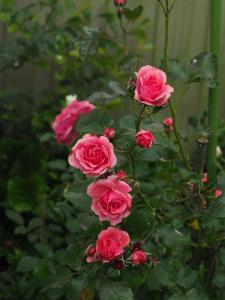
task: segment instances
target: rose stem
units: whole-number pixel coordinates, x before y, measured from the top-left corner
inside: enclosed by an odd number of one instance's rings
[[[169,33],[169,17],[171,10],[169,7],[169,5],[168,0],[165,0],[165,2],[166,6],[164,8],[164,6],[161,1],[162,0],[159,0],[159,2],[163,10],[165,17],[165,33],[164,52],[164,60],[163,62],[165,71],[167,72],[168,66],[168,51]],[[185,165],[189,170],[190,166],[187,158],[184,152],[179,135],[177,130],[176,113],[176,112],[172,105],[171,100],[168,101],[170,112],[171,110],[171,116],[173,120],[174,133],[176,138],[180,153],[180,154]]]
[[[209,183],[214,183],[215,181],[217,171],[216,158],[216,153],[218,130],[218,121],[219,99],[219,87],[218,85],[215,89],[209,88],[208,109],[208,125],[210,129],[210,134],[207,155],[207,168]],[[218,82],[220,77],[219,66],[220,45],[221,31],[221,15],[222,9],[221,4],[221,0],[211,0],[211,16],[210,39],[210,51],[217,56],[217,61],[216,79]]]

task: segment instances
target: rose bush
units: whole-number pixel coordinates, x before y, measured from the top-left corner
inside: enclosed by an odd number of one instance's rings
[[[46,58],[50,55],[57,64],[53,93],[43,93],[38,108],[37,101],[23,110],[18,94],[18,102],[9,114],[11,94],[5,92],[2,123],[3,137],[0,142],[2,173],[0,192],[3,200],[0,209],[2,219],[0,261],[0,298],[4,299],[93,300],[191,299],[218,300],[224,299],[225,246],[223,237],[225,221],[224,174],[224,123],[220,123],[218,145],[221,150],[217,159],[218,171],[213,181],[206,160],[207,145],[211,135],[206,112],[197,117],[181,115],[185,126],[181,129],[177,118],[182,97],[195,83],[212,88],[217,86],[215,76],[216,71],[215,60],[213,53],[203,53],[182,65],[177,59],[168,58],[166,42],[160,67],[154,62],[146,66],[143,49],[149,51],[148,20],[141,15],[144,9],[141,5],[132,8],[129,1],[112,1],[93,12],[93,2],[88,0],[78,6],[74,1],[47,1],[38,1],[22,8],[23,14],[7,1],[1,7],[0,19],[6,20],[6,26],[10,31],[16,28],[14,46],[0,48],[0,64],[2,57],[7,58],[3,68],[25,63],[51,66]],[[167,19],[172,16],[174,5],[166,0],[156,1]],[[128,41],[136,39],[137,49],[133,50]],[[105,24],[96,28],[98,15]],[[45,21],[36,21],[41,10]],[[24,118],[26,122],[18,127],[17,121]],[[21,109],[21,113],[15,119],[15,113]],[[162,52],[158,47],[152,50]],[[76,98],[88,100],[80,101]]]

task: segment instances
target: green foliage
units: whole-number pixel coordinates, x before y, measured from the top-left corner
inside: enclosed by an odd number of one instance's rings
[[[144,7],[140,5],[133,9],[126,6],[119,20],[111,2],[104,0],[104,5],[94,11],[92,1],[81,1],[79,5],[72,1],[39,0],[19,8],[11,1],[3,0],[0,5],[0,20],[5,24],[8,33],[7,38],[0,46],[0,71],[12,70],[16,72],[27,63],[45,69],[50,67],[53,59],[55,66],[54,91],[40,91],[38,99],[25,95],[8,84],[0,92],[1,133],[0,148],[1,177],[0,188],[1,201],[0,212],[2,224],[0,231],[1,240],[0,259],[0,299],[69,300],[134,300],[151,299],[190,300],[225,299],[224,286],[225,258],[224,232],[225,220],[225,196],[215,199],[212,188],[202,183],[201,178],[205,168],[206,141],[210,133],[206,125],[207,113],[198,118],[190,117],[183,131],[177,131],[186,153],[190,152],[193,169],[187,169],[181,160],[176,137],[173,132],[166,132],[161,119],[166,107],[146,108],[141,125],[144,129],[153,131],[156,141],[151,149],[136,148],[134,139],[137,123],[137,117],[140,113],[140,104],[132,103],[134,95],[126,91],[127,81],[134,78],[145,51],[153,49],[146,32],[150,21],[142,17]],[[112,141],[118,161],[115,171],[122,169],[128,173],[128,183],[132,186],[133,204],[131,215],[123,221],[123,228],[128,231],[133,241],[140,241],[144,250],[157,261],[155,265],[129,266],[121,271],[112,269],[112,264],[87,264],[85,258],[85,249],[96,240],[99,232],[109,224],[100,222],[90,209],[91,201],[87,194],[87,187],[92,181],[77,170],[68,167],[67,156],[70,150],[56,143],[51,128],[51,124],[55,116],[65,105],[65,95],[77,93],[80,100],[87,99],[97,107],[91,114],[82,116],[76,124],[77,138],[87,133],[100,135],[105,127],[115,127],[116,135]],[[168,59],[168,74],[171,80],[180,80],[188,85],[197,82],[211,88],[217,85],[215,78],[216,61],[213,53],[202,53],[183,65],[176,59]],[[222,155],[217,161],[221,171],[218,176],[218,188],[225,191],[224,159]],[[122,44],[127,37],[137,41],[137,52],[133,53]],[[225,149],[224,138],[225,124],[221,122],[219,139],[223,153]],[[194,184],[194,190],[190,190],[190,184]],[[124,40],[124,28],[127,35]]]

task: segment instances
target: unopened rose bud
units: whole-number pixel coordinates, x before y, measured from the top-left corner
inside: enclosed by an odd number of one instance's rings
[[[165,132],[169,133],[169,132],[173,131],[173,120],[170,116],[169,118],[166,118],[163,122],[165,130]]]
[[[92,244],[88,246],[85,252],[86,256],[87,256],[86,261],[89,263],[91,263],[95,261],[95,256],[96,250],[95,246],[93,246]]]
[[[207,173],[204,173],[202,179],[202,183],[207,183],[208,182],[208,178]]]
[[[115,133],[116,133],[114,128],[104,128],[104,130],[103,135],[109,139],[113,139],[115,137]]]
[[[112,267],[115,269],[120,270],[124,269],[125,265],[123,261],[121,260],[116,260],[115,262],[114,260]]]
[[[140,250],[138,250],[134,251],[131,255],[131,260],[133,265],[138,265],[146,263],[147,257],[146,253],[144,251]]]
[[[151,148],[154,143],[155,143],[155,139],[153,134],[152,133],[152,132],[145,130],[139,130],[141,131],[137,132],[135,138],[136,144],[140,146],[140,147],[147,148]]]
[[[222,191],[220,189],[216,189],[215,188],[214,193],[215,198],[220,198],[218,197],[222,196]]]
[[[122,6],[126,5],[126,2],[128,1],[124,0],[114,0],[114,5],[117,6]]]
[[[125,181],[128,181],[128,177],[125,171],[121,170],[119,170],[116,174],[117,178]]]
[[[219,157],[222,155],[222,151],[220,147],[218,145],[216,148],[216,156]]]

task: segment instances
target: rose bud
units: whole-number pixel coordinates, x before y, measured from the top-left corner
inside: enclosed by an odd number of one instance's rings
[[[114,0],[114,4],[115,6],[119,6],[126,5],[126,0]]]
[[[132,246],[132,251],[140,250],[141,248],[141,243],[139,242],[135,242]]]
[[[137,132],[135,138],[136,144],[140,146],[140,147],[147,148],[151,148],[154,143],[155,143],[155,139],[153,134],[149,131],[145,130],[139,130],[141,131]]]
[[[115,136],[115,129],[113,128],[104,128],[103,135],[109,139],[113,139]]]
[[[96,250],[95,246],[93,246],[92,244],[88,246],[85,252],[85,253],[87,256],[86,261],[89,263],[91,263],[95,261],[95,256]]]
[[[207,173],[204,173],[202,179],[202,183],[207,183],[208,181]]]
[[[116,260],[115,262],[114,260],[112,267],[115,269],[120,270],[124,269],[125,265],[123,261],[121,260]]]
[[[141,250],[138,250],[134,251],[131,255],[131,260],[133,264],[133,265],[137,265],[144,264],[146,262],[147,258],[147,256],[145,252]]]
[[[220,198],[218,197],[222,196],[222,191],[218,189],[216,189],[215,188],[214,193],[215,198]]]
[[[128,176],[125,171],[121,170],[119,170],[116,174],[117,178],[123,180],[127,182],[128,180]]]
[[[170,118],[166,118],[163,122],[163,123],[165,127],[165,132],[169,132],[173,131],[173,119],[169,117]]]

